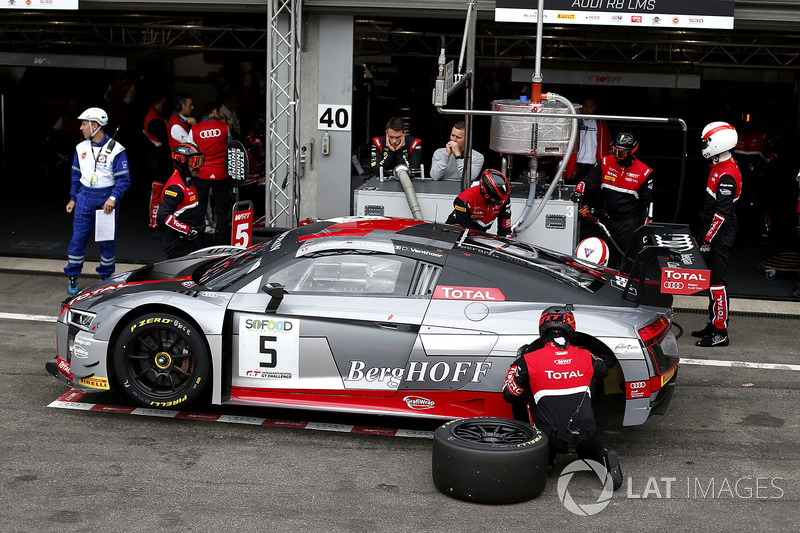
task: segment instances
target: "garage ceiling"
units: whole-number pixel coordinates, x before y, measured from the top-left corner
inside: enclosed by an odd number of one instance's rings
[[[231,2],[204,0],[151,1],[81,0],[81,11],[34,11],[0,10],[0,43],[5,52],[121,55],[130,59],[165,52],[176,54],[203,52],[263,52],[266,48],[267,17],[265,0],[238,0]],[[586,63],[654,65],[669,65],[687,73],[699,66],[735,67],[788,70],[800,69],[800,2],[785,0],[735,1],[736,28],[732,31],[641,30],[583,26],[545,27],[542,57],[552,64]],[[364,57],[409,54],[433,57],[438,54],[439,39],[444,37],[448,43],[448,52],[459,49],[465,9],[464,0],[333,0],[304,0],[305,12],[353,14],[356,18],[356,53]],[[479,0],[478,59],[521,65],[535,56],[534,25],[527,32],[524,24],[493,23],[494,1]]]

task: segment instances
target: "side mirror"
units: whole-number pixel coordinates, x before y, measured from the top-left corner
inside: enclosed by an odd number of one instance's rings
[[[287,292],[282,284],[276,283],[269,283],[264,285],[261,290],[267,293],[271,298],[265,312],[268,313],[272,313],[276,312],[284,296]]]

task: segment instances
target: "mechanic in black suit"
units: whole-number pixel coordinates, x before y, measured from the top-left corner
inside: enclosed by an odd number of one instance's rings
[[[371,163],[372,173],[374,177],[380,176],[380,169],[383,169],[383,175],[388,176],[397,165],[403,164],[411,170],[419,169],[422,162],[422,151],[421,140],[404,133],[405,124],[401,118],[393,117],[387,122],[384,136],[373,138],[371,144]]]
[[[554,466],[556,453],[577,453],[579,458],[594,460],[605,466],[612,480],[614,491],[621,487],[622,474],[616,452],[603,446],[592,408],[590,386],[593,378],[604,379],[609,373],[603,360],[592,355],[589,351],[571,344],[575,329],[575,321],[571,305],[549,307],[542,313],[539,324],[540,338],[546,343],[540,349],[532,350],[530,345],[524,345],[518,351],[518,357],[508,370],[503,389],[504,400],[511,404],[514,419],[532,423],[549,437],[550,466]]]

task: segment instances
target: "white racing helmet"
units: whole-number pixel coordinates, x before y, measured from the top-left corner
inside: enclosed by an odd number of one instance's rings
[[[92,122],[95,122],[101,126],[106,126],[108,123],[108,116],[106,112],[102,109],[97,107],[90,107],[80,114],[78,118],[80,120],[84,120]]]
[[[596,237],[593,237],[582,240],[578,245],[575,252],[575,257],[582,260],[602,266],[607,266],[609,258],[609,250],[607,244],[602,240]]]
[[[733,149],[736,145],[738,141],[738,135],[736,129],[728,123],[724,122],[712,122],[705,126],[701,135],[701,152],[704,158],[708,159]]]

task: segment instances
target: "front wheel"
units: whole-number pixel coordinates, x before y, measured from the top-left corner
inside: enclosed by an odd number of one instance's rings
[[[149,407],[160,408],[190,403],[201,395],[210,379],[210,367],[208,350],[199,332],[183,319],[166,313],[150,313],[142,316],[126,325],[116,343],[113,359],[115,371],[125,393],[138,404]]]

